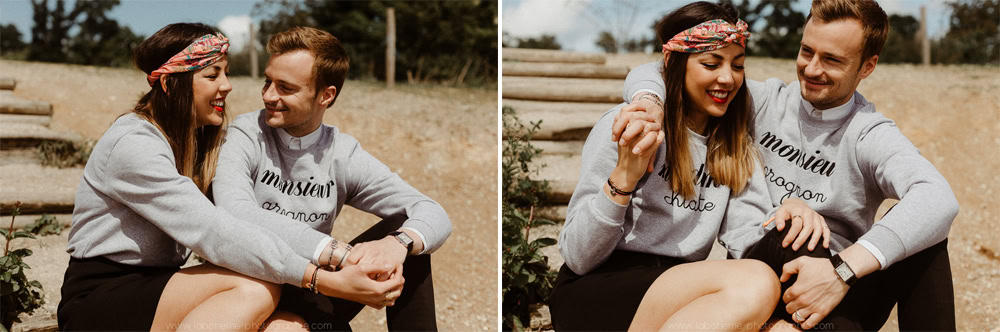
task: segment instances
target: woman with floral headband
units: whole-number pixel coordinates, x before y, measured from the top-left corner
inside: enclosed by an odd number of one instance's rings
[[[271,231],[233,217],[213,204],[206,195],[213,176],[225,118],[225,98],[232,88],[227,77],[229,41],[211,27],[201,24],[178,23],[166,26],[137,46],[133,53],[136,65],[146,73],[150,88],[130,113],[120,116],[95,145],[78,188],[67,250],[72,256],[65,275],[58,311],[59,330],[257,330],[266,324],[280,298],[280,284],[285,283],[368,304],[385,305],[387,294],[397,294],[403,283],[398,279],[378,283],[365,276],[390,272],[392,267],[364,265],[347,267],[337,272],[322,270],[308,258],[314,253],[297,253]],[[192,251],[213,263],[180,269]]]
[[[616,142],[607,140],[614,120],[624,103],[607,112],[595,125],[583,148],[581,177],[569,204],[566,221],[560,236],[560,251],[565,260],[551,295],[550,308],[555,330],[758,330],[768,318],[779,297],[779,283],[774,273],[763,262],[752,260],[706,260],[716,237],[732,252],[739,253],[757,233],[770,207],[757,153],[751,140],[751,111],[744,80],[745,45],[749,36],[746,25],[731,7],[699,1],[680,8],[664,17],[655,28],[663,45],[666,92],[663,130],[643,112],[632,112],[623,137],[637,137]],[[654,140],[659,148],[636,155],[632,150],[640,140]],[[759,227],[745,227],[752,222]]]

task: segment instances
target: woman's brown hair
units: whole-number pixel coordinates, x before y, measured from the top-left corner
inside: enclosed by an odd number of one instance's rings
[[[758,158],[752,139],[751,106],[745,79],[722,117],[711,117],[706,125],[707,145],[707,158],[706,166],[710,175],[717,183],[728,186],[735,193],[741,192],[745,187],[755,168]],[[693,109],[689,104],[684,88],[687,63],[690,53],[671,52],[662,69],[665,86],[664,123],[666,150],[665,157],[669,170],[669,177],[672,190],[687,198],[693,198],[695,191],[695,176],[689,149],[687,119]],[[659,21],[656,27],[657,36],[662,44],[677,34],[698,24],[715,19],[722,19],[734,25],[738,22],[738,12],[730,6],[704,2],[696,2],[684,6],[672,12]]]
[[[180,174],[191,178],[203,193],[207,193],[211,181],[214,176],[219,149],[223,138],[222,131],[227,124],[226,120],[219,126],[197,126],[193,102],[193,72],[174,73],[161,77],[166,88],[165,92],[159,81],[153,84],[148,92],[137,102],[132,111],[152,123],[166,136],[175,157],[177,170]],[[133,51],[133,60],[136,66],[146,74],[150,74],[203,35],[218,33],[211,26],[195,23],[175,23],[164,27],[138,45]]]

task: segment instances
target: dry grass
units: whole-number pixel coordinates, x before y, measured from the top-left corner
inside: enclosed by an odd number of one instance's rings
[[[902,131],[949,182],[959,201],[961,210],[953,225],[949,238],[949,247],[955,291],[957,325],[960,330],[995,330],[1000,323],[1000,259],[990,253],[1000,252],[1000,205],[995,198],[1000,192],[1000,112],[1000,68],[993,66],[938,66],[890,65],[880,64],[869,78],[863,80],[858,89],[884,115],[894,120]],[[759,80],[775,77],[791,83],[797,80],[794,61],[750,57],[746,62],[747,78]],[[609,63],[633,66],[657,60],[659,55],[626,54],[609,57]],[[896,319],[892,316],[889,326]]]
[[[438,326],[444,330],[495,330],[497,325],[497,208],[498,204],[497,169],[497,94],[495,88],[477,89],[398,85],[395,90],[387,90],[381,84],[348,80],[337,102],[325,115],[325,123],[335,125],[358,139],[365,148],[420,191],[441,203],[448,212],[453,224],[453,233],[444,247],[433,256]],[[52,128],[76,132],[89,139],[98,139],[117,116],[129,110],[148,87],[141,71],[131,70],[0,60],[0,74],[17,79],[16,96],[50,102],[54,108]],[[229,117],[262,108],[260,92],[262,81],[244,77],[232,78],[233,90],[227,99]],[[352,238],[378,219],[349,208],[338,219],[333,233],[340,238]],[[368,307],[352,324],[358,330],[384,330],[384,315]],[[61,278],[53,285],[45,284],[46,288],[58,289]],[[65,265],[65,259],[60,257],[54,260]]]

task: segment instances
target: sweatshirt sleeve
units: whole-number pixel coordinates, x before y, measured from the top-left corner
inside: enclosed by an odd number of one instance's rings
[[[582,275],[588,273],[605,261],[615,249],[624,233],[624,220],[628,206],[615,203],[603,193],[603,187],[617,163],[617,145],[608,138],[614,116],[617,109],[604,115],[592,129],[583,147],[581,173],[580,178],[569,203],[565,224],[559,236],[559,249],[567,265],[575,274]]]
[[[623,90],[623,98],[626,103],[630,103],[635,95],[644,90],[652,92],[658,96],[663,101],[665,94],[665,88],[664,83],[660,69],[662,65],[662,60],[641,65],[631,70],[628,74],[626,78]]]
[[[248,221],[271,231],[284,241],[297,255],[314,260],[316,248],[330,239],[329,235],[320,232],[305,224],[294,220],[283,215],[264,210],[257,201],[253,189],[253,181],[251,175],[258,159],[259,150],[250,135],[236,126],[230,126],[224,142],[220,150],[216,173],[212,185],[215,204],[240,219]]]
[[[450,235],[452,227],[450,220],[443,207],[411,186],[385,165],[363,149],[359,142],[343,134],[337,140],[349,139],[344,157],[347,163],[346,172],[337,172],[338,182],[345,184],[347,193],[346,203],[360,210],[385,218],[394,215],[404,215],[408,217],[401,227],[415,230],[424,239],[424,250],[419,254],[429,254],[439,249]]]
[[[734,258],[741,258],[746,249],[761,239],[769,229],[774,227],[773,224],[765,228],[761,226],[770,216],[776,212],[777,208],[772,206],[760,165],[755,163],[756,167],[744,190],[740,193],[731,195],[719,234],[719,241],[729,252]]]
[[[124,136],[116,142],[103,169],[97,170],[104,181],[102,192],[123,203],[182,245],[186,246],[212,263],[252,277],[271,282],[299,285],[309,262],[295,253],[277,236],[263,228],[236,218],[210,202],[190,178],[180,175],[176,169],[172,153],[162,138],[151,132],[137,131]]]
[[[947,181],[928,160],[921,156],[919,152],[890,120],[875,125],[860,137],[856,150],[859,166],[869,181],[876,184],[886,197],[899,199],[899,203],[858,240],[866,240],[873,245],[883,254],[886,262],[881,269],[923,250],[945,239],[959,210],[958,202]]]

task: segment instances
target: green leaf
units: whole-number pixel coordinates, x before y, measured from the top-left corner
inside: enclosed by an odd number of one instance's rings
[[[35,239],[36,237],[32,234],[28,232],[26,232],[22,230],[19,230],[14,233],[12,237],[13,239],[20,238],[28,238]]]
[[[532,242],[540,247],[546,247],[551,246],[556,244],[557,242],[555,239],[546,237],[542,237],[544,238],[539,238]]]

